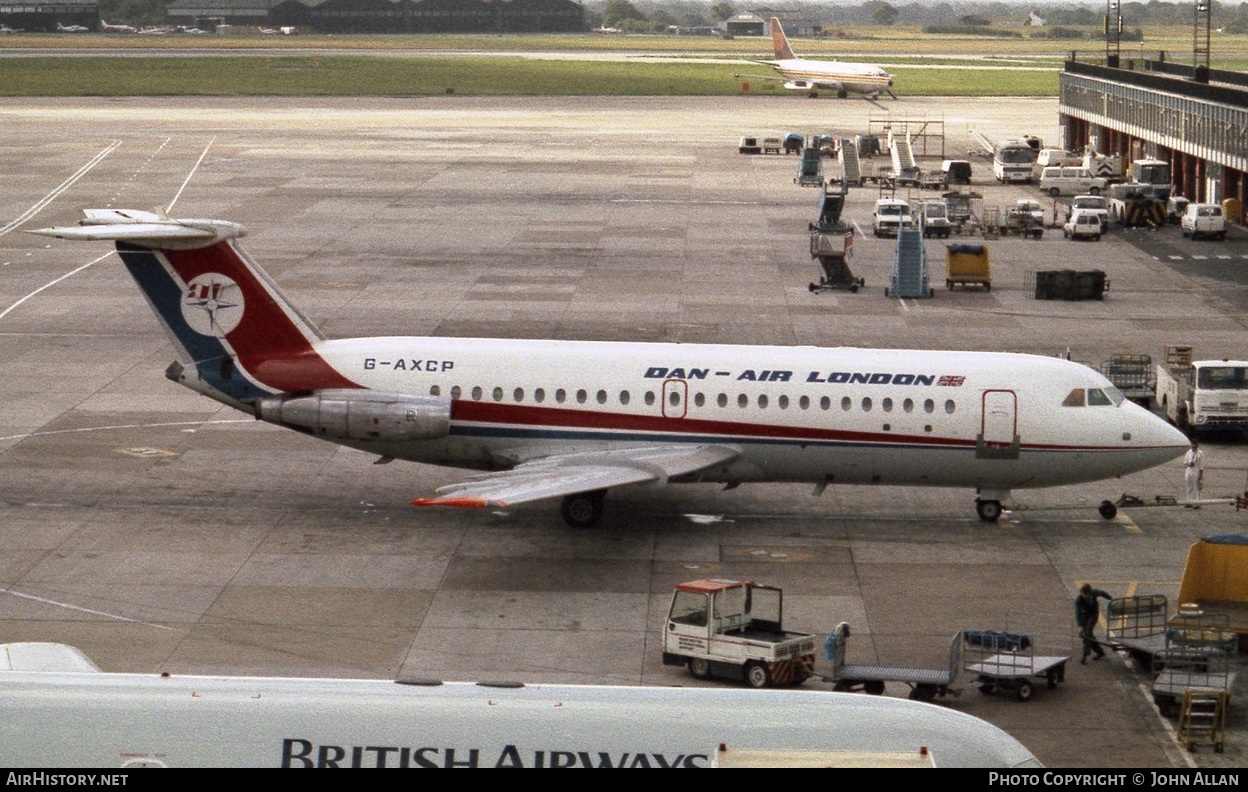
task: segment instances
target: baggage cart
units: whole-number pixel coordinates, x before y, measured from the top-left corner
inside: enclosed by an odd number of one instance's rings
[[[876,695],[883,694],[886,682],[899,682],[907,684],[911,690],[908,698],[920,701],[930,701],[939,696],[957,695],[961,692],[953,687],[960,670],[962,646],[962,632],[955,634],[950,645],[948,666],[939,668],[906,667],[864,664],[847,664],[845,660],[846,646],[850,631],[849,624],[842,621],[826,639],[824,647],[825,655],[833,664],[832,674],[824,677],[825,681],[833,682],[835,691],[862,691]]]
[[[1153,682],[1153,699],[1161,714],[1168,717],[1180,716],[1181,705],[1188,693],[1222,693],[1228,702],[1237,677],[1238,647],[1238,633],[1231,629],[1225,616],[1217,614],[1181,615],[1172,620],[1166,632],[1166,647],[1155,654],[1153,669],[1158,673]]]
[[[1106,606],[1107,642],[1114,650],[1125,651],[1142,671],[1151,674],[1154,664],[1154,658],[1166,648],[1166,635],[1169,619],[1168,599],[1163,595],[1144,595],[1110,599]]]
[[[951,291],[956,285],[982,287],[989,292],[991,287],[989,252],[985,245],[955,244],[946,246],[946,285]]]
[[[1029,701],[1034,693],[1034,678],[1044,679],[1050,689],[1064,681],[1066,663],[1070,660],[1070,655],[1037,654],[1034,638],[1027,633],[965,630],[962,634],[964,641],[964,669],[975,676],[979,690],[986,695],[1002,690],[1012,690],[1018,701]]]

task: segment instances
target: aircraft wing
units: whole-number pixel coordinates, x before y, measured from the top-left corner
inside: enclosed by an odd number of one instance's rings
[[[688,444],[679,444],[588,452],[555,454],[524,462],[509,470],[480,475],[471,481],[440,488],[436,497],[416,499],[411,502],[413,506],[448,506],[466,508],[503,508],[524,503],[629,484],[652,483],[664,484],[671,478],[693,475],[717,465],[731,461],[740,455],[740,450],[729,446]]]

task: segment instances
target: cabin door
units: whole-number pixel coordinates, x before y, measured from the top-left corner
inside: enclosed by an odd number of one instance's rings
[[[977,456],[988,458],[1017,458],[1019,454],[1020,442],[1017,429],[1017,397],[1014,391],[1006,390],[989,390],[983,392],[982,399],[981,432],[977,438]]]

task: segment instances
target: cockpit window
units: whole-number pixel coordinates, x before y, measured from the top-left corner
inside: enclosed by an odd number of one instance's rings
[[[1087,402],[1089,406],[1107,406],[1113,404],[1102,389],[1088,389],[1087,394]]]
[[[1063,406],[1070,407],[1081,407],[1085,405],[1085,389],[1077,388],[1070,392],[1063,402]]]
[[[1126,398],[1118,388],[1112,385],[1110,385],[1104,388],[1105,393],[1115,407],[1121,404]]]

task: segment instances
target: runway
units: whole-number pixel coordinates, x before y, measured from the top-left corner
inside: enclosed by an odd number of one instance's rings
[[[852,265],[866,289],[813,295],[807,225],[817,214],[816,191],[795,186],[796,157],[738,155],[738,137],[799,131],[855,135],[882,117],[941,120],[947,141],[923,161],[966,157],[972,128],[997,138],[1026,133],[1056,140],[1056,99],[812,101],[790,97],[668,98],[433,98],[415,99],[6,100],[0,232],[0,632],[3,640],[69,642],[112,671],[707,686],[662,663],[659,639],[674,583],[703,576],[747,577],[785,587],[787,626],[825,634],[841,620],[852,623],[854,661],[926,665],[946,662],[950,637],[959,629],[1027,629],[1056,650],[1077,652],[1072,596],[1085,580],[1116,595],[1162,593],[1174,600],[1189,544],[1207,534],[1244,532],[1233,508],[1127,510],[1108,522],[1094,512],[1100,500],[1183,492],[1180,464],[1100,484],[1014,494],[1030,507],[989,526],[976,519],[972,492],[835,486],[817,498],[800,486],[690,486],[612,491],[602,527],[580,533],[562,525],[556,504],[532,504],[509,516],[412,509],[407,502],[460,479],[455,471],[376,460],[255,421],[167,381],[170,344],[107,245],[54,242],[23,231],[76,222],[83,208],[173,208],[172,215],[240,221],[250,230],[242,244],[326,336],[419,335],[995,350],[1067,355],[1096,365],[1118,351],[1161,355],[1167,344],[1190,344],[1203,358],[1242,349],[1241,275],[1195,268],[1176,227],[1144,241],[1113,233],[1099,243],[1009,238],[991,241],[991,292],[943,290],[943,245],[927,243],[940,274],[931,300],[885,297],[893,241],[858,237]],[[1182,752],[1140,686],[1146,678],[1114,656],[1105,662],[1069,666],[1065,682],[1025,703],[969,689],[941,702],[1009,730],[1051,767],[1243,766],[1243,696],[1237,691],[1226,754]],[[1038,302],[1028,290],[1037,269],[1104,269],[1113,283],[1104,302]],[[1248,455],[1237,437],[1208,443],[1210,496],[1243,491]],[[1039,195],[1032,186],[997,187],[986,159],[973,160],[986,206]],[[875,187],[854,190],[846,215],[869,233]],[[1240,234],[1212,253],[1248,255]]]

